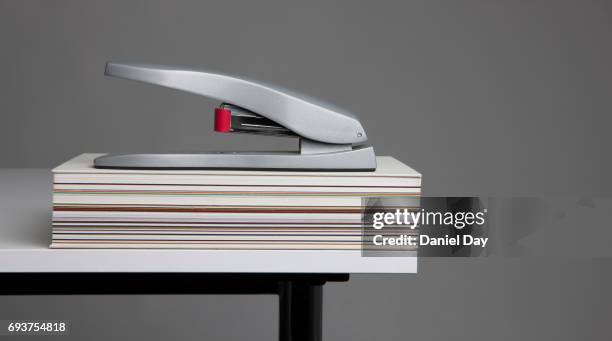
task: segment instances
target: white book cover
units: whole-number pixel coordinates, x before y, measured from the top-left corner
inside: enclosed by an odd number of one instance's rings
[[[421,184],[421,174],[408,166],[390,156],[383,156],[377,157],[377,170],[369,172],[334,172],[272,171],[220,170],[139,170],[117,169],[98,169],[93,167],[93,160],[97,157],[105,154],[82,154],[53,169],[55,184],[85,183],[90,184],[111,184],[182,185],[230,185],[253,186],[291,186],[362,187],[367,186],[419,188]]]

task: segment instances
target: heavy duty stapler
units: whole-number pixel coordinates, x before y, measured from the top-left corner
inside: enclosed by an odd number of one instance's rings
[[[96,158],[93,165],[98,168],[159,169],[254,169],[285,170],[364,171],[376,170],[376,159],[373,147],[356,145],[367,141],[367,135],[359,120],[354,116],[332,107],[285,90],[256,82],[230,76],[175,67],[108,62],[106,66],[105,75],[149,83],[213,98],[223,103],[215,109],[215,120],[214,129],[219,132],[236,132],[286,136],[294,136],[300,139],[298,152],[225,152],[174,154],[110,154]]]

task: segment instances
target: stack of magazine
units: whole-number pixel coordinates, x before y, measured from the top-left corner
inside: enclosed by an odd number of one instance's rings
[[[421,174],[391,157],[377,157],[378,169],[372,172],[315,172],[269,171],[193,170],[139,170],[95,169],[92,162],[100,154],[83,154],[54,169],[53,200],[53,234],[51,248],[191,248],[204,249],[347,250],[360,248],[362,235],[362,207],[364,198],[391,197],[419,197],[421,193]]]

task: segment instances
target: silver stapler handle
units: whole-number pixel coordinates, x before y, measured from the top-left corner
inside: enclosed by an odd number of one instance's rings
[[[154,65],[109,62],[106,66],[105,75],[139,81],[188,92],[216,99],[229,104],[245,109],[270,120],[301,137],[314,141],[331,144],[354,144],[361,143],[367,140],[366,133],[359,120],[354,116],[322,103],[280,88],[230,76],[182,68]]]

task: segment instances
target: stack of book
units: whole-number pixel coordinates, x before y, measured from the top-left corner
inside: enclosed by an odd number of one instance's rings
[[[51,248],[187,248],[210,249],[325,249],[334,250],[361,248],[362,199],[372,197],[421,196],[421,174],[391,157],[377,157],[378,169],[373,172],[318,172],[195,170],[137,170],[95,169],[92,162],[100,154],[83,154],[54,169],[53,202],[53,235]]]

